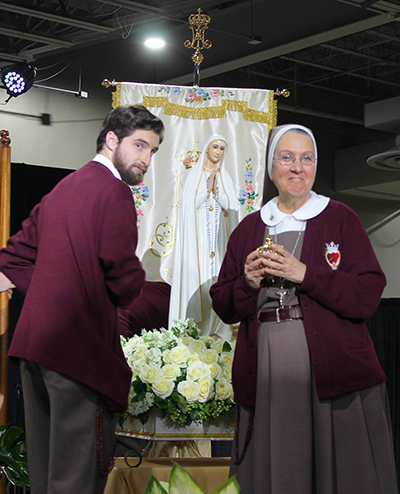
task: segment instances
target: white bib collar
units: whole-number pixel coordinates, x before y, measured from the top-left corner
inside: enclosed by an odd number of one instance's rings
[[[283,221],[287,223],[289,219],[293,219],[297,222],[302,222],[317,216],[326,208],[330,200],[327,196],[319,195],[312,191],[310,191],[311,196],[306,203],[297,210],[291,214],[286,214],[278,209],[278,197],[273,198],[262,207],[260,213],[262,221],[267,225],[271,227],[275,227]]]

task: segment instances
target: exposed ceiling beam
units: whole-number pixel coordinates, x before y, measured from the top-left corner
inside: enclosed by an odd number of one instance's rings
[[[319,64],[312,62],[303,61],[303,60],[292,57],[283,56],[282,58],[285,60],[297,63],[302,65],[309,66],[333,72],[338,75],[349,75],[354,77],[379,83],[400,88],[400,83],[396,83],[389,81],[385,79],[378,79],[370,76],[359,74],[351,70],[346,70],[338,69],[331,67]],[[367,67],[365,66],[354,69],[356,70],[360,70]],[[316,78],[315,82],[319,82],[324,79]],[[334,77],[333,75],[328,78]],[[313,82],[312,80],[309,82]]]
[[[118,7],[122,7],[128,10],[149,13],[160,13],[164,11],[164,9],[156,7],[142,3],[135,2],[130,0],[98,0],[99,3],[113,5]]]
[[[60,47],[66,48],[70,48],[74,46],[74,43],[62,40],[56,38],[52,38],[41,35],[34,34],[12,29],[0,27],[0,33],[14,38],[20,38],[43,43],[50,45],[54,45]]]
[[[263,51],[209,68],[201,70],[200,74],[202,79],[210,77],[234,70],[291,53],[323,43],[382,25],[386,24],[399,20],[399,16],[395,18],[385,15],[371,17],[371,18],[321,33]],[[180,76],[163,82],[166,84],[184,84],[191,83],[193,79],[193,73]]]
[[[370,60],[371,61],[379,63],[393,67],[398,68],[400,67],[400,63],[395,62],[368,54],[363,53],[359,51],[351,50],[342,48],[331,44],[323,43],[319,46],[335,51],[336,51],[357,57]]]
[[[36,18],[43,19],[84,29],[97,32],[104,33],[109,33],[114,32],[114,28],[95,24],[68,17],[66,17],[46,12],[32,9],[16,5],[12,5],[8,3],[2,2],[0,0],[0,9],[14,13],[19,14],[25,15]]]

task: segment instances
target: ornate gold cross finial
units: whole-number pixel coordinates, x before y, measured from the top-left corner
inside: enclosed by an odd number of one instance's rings
[[[196,65],[200,65],[204,58],[201,52],[202,49],[208,49],[212,47],[212,43],[204,38],[205,34],[205,30],[207,29],[210,22],[210,16],[202,13],[201,8],[199,8],[196,14],[191,14],[188,19],[190,24],[190,29],[192,29],[192,41],[188,40],[185,41],[184,46],[195,50],[195,52],[192,56],[192,60]]]

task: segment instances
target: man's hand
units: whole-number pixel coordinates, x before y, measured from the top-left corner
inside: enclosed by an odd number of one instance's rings
[[[1,271],[0,274],[0,292],[8,291],[9,297],[10,298],[11,298],[12,290],[13,288],[17,288],[16,287]]]

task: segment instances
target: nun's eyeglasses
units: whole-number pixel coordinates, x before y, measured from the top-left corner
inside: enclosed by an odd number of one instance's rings
[[[313,155],[308,153],[306,153],[299,157],[295,157],[293,154],[289,153],[285,153],[273,159],[277,161],[283,165],[293,165],[298,158],[302,164],[305,165],[312,165],[315,163],[315,159]]]

